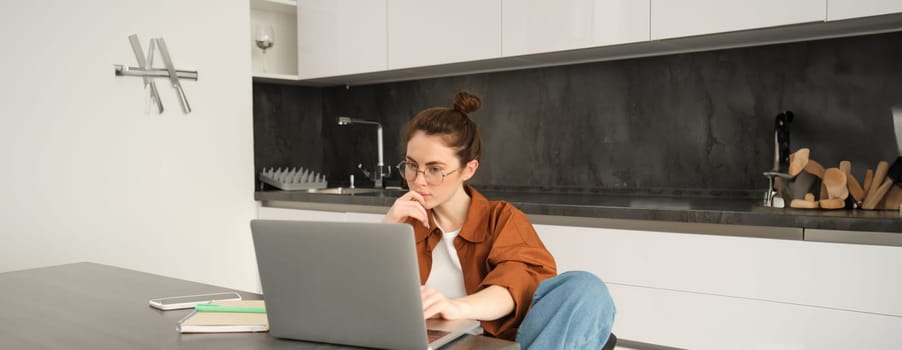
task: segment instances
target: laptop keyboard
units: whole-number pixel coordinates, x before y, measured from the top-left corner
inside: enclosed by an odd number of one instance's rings
[[[449,332],[437,330],[427,329],[427,336],[429,343],[431,343],[436,340],[448,334],[449,334]]]

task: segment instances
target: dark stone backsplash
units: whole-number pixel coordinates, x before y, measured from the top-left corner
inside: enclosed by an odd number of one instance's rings
[[[322,114],[322,89],[305,87],[288,87],[279,85],[259,84],[254,83],[253,88],[254,142],[254,162],[255,174],[259,174],[263,168],[278,167],[296,167],[301,166],[321,172],[323,160]],[[259,187],[259,177],[255,177],[257,183]]]
[[[255,167],[303,166],[324,171],[331,186],[347,185],[348,174],[355,173],[358,185],[362,185],[358,162],[372,170],[377,158],[375,126],[363,125],[337,126],[337,116],[380,121],[384,125],[385,163],[393,166],[403,158],[402,127],[417,111],[434,106],[450,106],[453,93],[464,88],[483,98],[483,108],[470,116],[482,130],[485,148],[479,171],[471,182],[477,186],[558,189],[700,189],[737,192],[762,191],[768,183],[761,173],[772,168],[774,116],[784,110],[792,110],[796,117],[791,126],[791,148],[811,147],[811,157],[830,168],[842,160],[852,160],[853,174],[862,179],[866,168],[874,168],[879,160],[892,160],[897,156],[892,128],[891,106],[902,105],[902,32],[875,35],[592,63],[361,86],[316,88],[254,83]]]

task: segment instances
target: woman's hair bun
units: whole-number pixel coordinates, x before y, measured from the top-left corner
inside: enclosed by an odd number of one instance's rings
[[[481,101],[480,98],[470,93],[465,91],[461,91],[454,96],[454,100],[453,109],[462,113],[467,114],[471,113],[479,109],[481,105]]]

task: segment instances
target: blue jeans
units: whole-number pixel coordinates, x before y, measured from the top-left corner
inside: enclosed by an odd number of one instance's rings
[[[599,350],[607,341],[611,332],[616,311],[613,301],[605,284],[593,274],[582,271],[569,271],[542,282],[535,292],[530,310],[521,324],[516,339],[523,349],[586,349]]]

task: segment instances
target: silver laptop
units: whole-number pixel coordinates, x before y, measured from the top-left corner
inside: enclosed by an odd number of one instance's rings
[[[437,348],[479,327],[479,323],[471,320],[458,321],[423,320],[418,267],[412,226],[404,224],[252,220],[251,227],[271,335],[277,337],[335,344],[392,349],[420,349]]]

